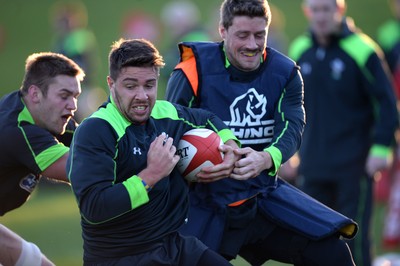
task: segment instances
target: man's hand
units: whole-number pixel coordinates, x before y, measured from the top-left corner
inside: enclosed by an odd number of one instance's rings
[[[203,168],[196,176],[198,178],[197,182],[212,182],[224,178],[229,177],[233,170],[235,162],[241,157],[234,153],[234,149],[239,148],[237,144],[233,140],[229,140],[225,144],[220,146],[219,149],[224,155],[223,162],[217,165],[212,166]]]
[[[367,174],[371,177],[373,177],[377,172],[389,167],[390,163],[390,161],[387,157],[383,157],[373,156],[371,155],[367,157],[366,168]]]
[[[173,138],[168,138],[166,134],[162,133],[161,135],[157,137],[151,144],[147,156],[147,167],[138,174],[150,187],[154,186],[158,181],[165,177],[169,175],[179,160],[179,156],[175,154],[176,152],[176,148],[173,144]]]
[[[234,167],[235,167],[235,163],[240,157],[233,152],[234,148],[228,145],[220,145],[219,149],[224,155],[224,160],[222,163],[212,166],[208,167],[204,167],[196,176],[198,178],[197,182],[202,182],[207,183],[211,182],[216,181],[223,178],[229,177],[232,172]]]
[[[259,175],[262,171],[266,169],[270,169],[273,165],[271,155],[267,152],[261,151],[259,152],[252,149],[253,148],[245,147],[247,148],[235,149],[234,152],[235,154],[243,157],[235,163],[235,167],[230,177],[239,180],[246,180],[250,178],[253,178]]]

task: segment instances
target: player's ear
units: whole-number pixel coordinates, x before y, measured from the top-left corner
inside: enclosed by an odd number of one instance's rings
[[[110,89],[114,86],[114,80],[109,76],[107,76],[107,83]]]
[[[29,97],[31,102],[36,103],[40,102],[41,99],[43,94],[39,87],[35,85],[30,85],[30,87],[28,89],[28,97]]]
[[[310,10],[306,3],[304,1],[302,4],[302,9],[304,14],[306,18],[310,18]]]
[[[345,1],[339,0],[341,1],[337,1],[338,9],[339,14],[342,16],[344,16],[346,12],[347,8],[347,3],[346,5]]]
[[[219,33],[222,39],[225,40],[226,33],[226,29],[224,28],[222,24],[219,24]]]

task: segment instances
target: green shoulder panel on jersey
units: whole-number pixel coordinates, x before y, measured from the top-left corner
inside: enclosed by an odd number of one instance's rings
[[[26,106],[24,106],[24,108],[19,114],[18,118],[18,122],[19,124],[23,121],[30,122],[28,123],[35,124],[34,120]]]
[[[27,122],[31,124],[34,124],[34,121],[31,115],[26,106],[25,106],[23,110],[19,113],[18,118],[18,126],[21,131],[28,146],[31,152],[33,157],[36,158],[35,154],[31,146],[24,130],[22,126],[20,126],[22,122],[26,121]]]
[[[390,51],[394,46],[394,45],[400,41],[400,23],[396,20],[392,20],[387,22],[378,29],[377,40],[380,45],[381,45],[382,49],[386,51]]]
[[[289,49],[288,53],[289,57],[295,61],[299,60],[300,57],[304,52],[306,50],[312,46],[312,42],[311,38],[307,35],[302,35],[295,39]]]
[[[168,118],[173,120],[177,120],[181,119],[178,115],[176,108],[173,105],[173,104],[167,101],[161,100],[157,100],[155,105],[152,111],[151,116],[155,119],[159,119]]]
[[[112,127],[116,132],[118,135],[118,141],[122,137],[124,136],[126,128],[132,123],[128,120],[120,113],[112,99],[111,98],[111,103],[108,103],[105,108],[101,108],[90,116],[90,117],[86,119],[95,118],[99,118],[107,121]]]
[[[116,131],[120,139],[125,133],[125,131],[128,126],[131,125],[131,122],[123,116],[121,114],[115,104],[111,97],[111,103],[108,103],[106,107],[100,109],[91,115],[89,118],[100,118],[108,121],[111,125]],[[157,100],[155,105],[152,111],[151,116],[155,119],[161,119],[166,118],[174,120],[178,120],[180,119],[177,112],[176,108],[169,102],[160,100]]]
[[[32,148],[30,143],[22,126],[20,126],[21,122],[27,122],[33,125],[35,124],[34,120],[26,106],[25,106],[23,110],[19,113],[18,120],[18,126],[21,131],[33,157],[38,165],[42,172],[44,171],[52,164],[60,158],[69,151],[69,148],[65,146],[61,143],[52,146],[41,152],[40,154],[36,155]]]
[[[379,46],[372,39],[366,35],[362,33],[356,33],[350,35],[346,38],[342,39],[340,43],[340,47],[354,60],[360,69],[364,74],[370,81],[374,78],[368,69],[366,69],[366,63],[371,55],[376,52],[382,59],[383,53]]]
[[[193,124],[191,121],[189,121],[182,117],[180,117],[176,108],[171,102],[163,100],[157,100],[155,105],[152,111],[151,116],[155,119],[163,119],[180,120],[184,123],[190,125],[194,128],[205,128],[208,123],[209,124],[213,127],[215,131],[217,131],[214,125],[208,119],[207,124],[206,124],[200,125]]]

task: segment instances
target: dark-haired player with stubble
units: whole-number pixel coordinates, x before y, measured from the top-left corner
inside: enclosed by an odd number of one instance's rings
[[[65,167],[73,132],[78,124],[72,119],[77,108],[77,99],[81,92],[81,82],[85,75],[82,69],[72,60],[60,54],[45,52],[43,53],[34,53],[27,58],[25,68],[25,75],[20,89],[3,96],[0,100],[0,157],[0,216],[21,206],[29,197],[42,177],[62,182],[68,183]],[[30,266],[53,265],[40,250],[36,245],[25,240],[4,226],[0,225],[0,264],[7,265]]]
[[[192,236],[183,236],[177,232],[187,216],[188,206],[187,183],[175,166],[180,158],[176,153],[176,147],[183,134],[194,128],[206,128],[216,131],[226,145],[220,147],[225,154],[224,162],[218,165],[219,171],[216,175],[202,181],[211,181],[227,177],[232,170],[236,157],[231,148],[237,148],[234,135],[218,117],[211,113],[203,110],[196,110],[163,101],[156,101],[160,71],[164,63],[162,57],[151,42],[141,39],[126,40],[122,39],[113,44],[109,56],[109,74],[107,80],[110,91],[110,97],[97,111],[83,121],[75,133],[67,166],[68,175],[80,209],[84,246],[84,265],[231,265],[224,258],[204,245],[201,241]]]

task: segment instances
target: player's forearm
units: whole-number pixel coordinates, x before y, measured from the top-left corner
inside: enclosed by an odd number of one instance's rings
[[[126,213],[146,203],[149,199],[145,188],[138,176],[133,176],[122,183],[114,184],[103,184],[98,177],[98,183],[81,189],[77,196],[82,216],[90,223],[97,224],[101,224],[113,219],[117,218]]]
[[[66,168],[66,163],[68,158],[68,154],[69,153],[65,154],[60,158],[44,170],[41,174],[43,176],[49,179],[58,181],[66,183],[70,183],[67,177]]]

